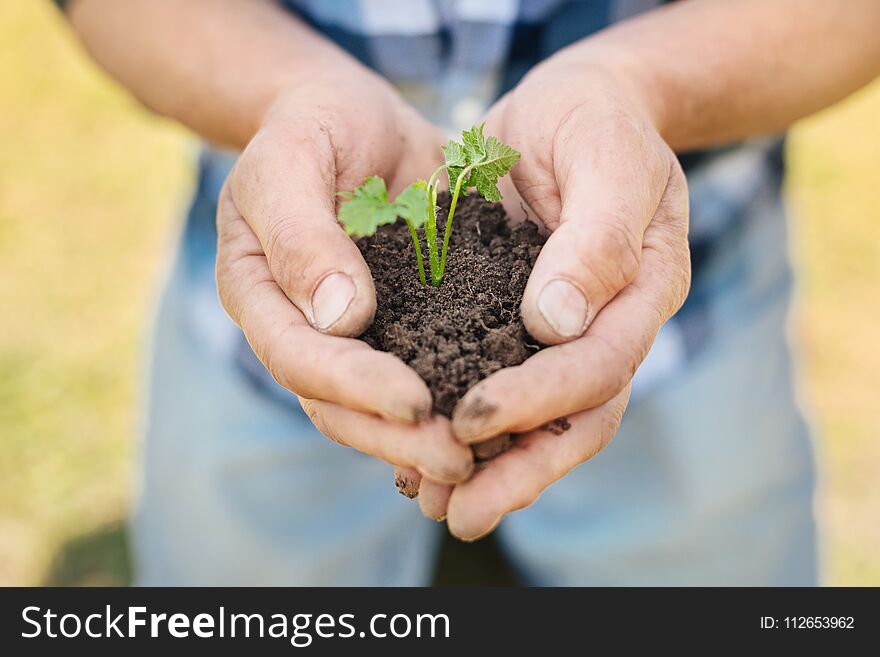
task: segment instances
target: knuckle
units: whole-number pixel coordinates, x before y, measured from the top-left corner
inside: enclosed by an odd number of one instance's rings
[[[641,258],[641,241],[626,221],[616,218],[608,218],[600,223],[597,227],[584,237],[587,241],[583,249],[579,248],[581,263],[587,275],[594,279],[604,294],[610,298],[634,280],[638,274]]]
[[[648,125],[645,121],[635,117],[629,112],[618,106],[611,114],[608,119],[608,131],[615,143],[628,143],[633,144],[643,150],[648,150],[650,141],[648,136],[652,133]]]
[[[650,122],[618,106],[608,116],[599,129],[603,152],[620,154],[625,153],[629,161],[639,163],[646,181],[653,187],[662,189],[670,178],[671,162],[678,163],[675,155]]]
[[[290,389],[285,379],[286,377],[282,375],[282,369],[279,365],[280,357],[278,352],[279,347],[277,342],[267,342],[261,345],[251,345],[260,361],[275,381],[284,387]]]
[[[674,312],[677,312],[683,305],[689,293],[692,279],[691,262],[689,253],[686,249],[683,254],[678,257],[677,264],[677,270],[672,279],[676,282],[674,289]]]
[[[642,336],[636,340],[634,348],[625,355],[624,360],[624,376],[618,380],[618,386],[616,392],[618,392],[631,382],[639,368],[648,354],[655,339],[656,333]]]
[[[689,201],[687,181],[680,164],[675,156],[670,152],[669,159],[670,163],[666,174],[665,189],[653,222],[657,224],[669,227],[680,239],[687,240],[689,217]]]
[[[647,354],[649,347],[643,339],[637,343],[633,348],[622,354],[617,376],[611,378],[612,384],[603,397],[607,399],[616,394],[631,382],[643,360]]]
[[[628,284],[638,272],[641,255],[641,238],[632,227],[630,222],[622,217],[610,217],[607,221],[603,222],[597,238],[599,254],[605,259],[617,262],[619,271]]]
[[[239,300],[231,293],[227,275],[223,270],[223,266],[218,262],[216,273],[217,290],[220,303],[227,315],[241,328],[241,323],[240,319],[241,311]]]
[[[647,294],[643,301],[647,310],[651,312],[655,315],[653,325],[659,328],[676,310],[674,298],[676,294],[674,290],[675,285],[673,283],[673,291],[668,298],[659,298]],[[639,350],[643,353],[642,359],[646,356],[653,341],[652,336],[643,336],[638,343]]]
[[[231,199],[240,200],[260,187],[263,177],[263,163],[266,157],[266,146],[268,142],[260,131],[247,146],[236,162],[226,182],[229,193]]]
[[[616,339],[597,332],[587,337],[597,341],[596,351],[606,354],[602,362],[602,369],[605,373],[601,379],[597,392],[597,397],[602,400],[610,400],[630,383],[645,356],[650,345],[650,338],[638,340],[634,345],[623,346],[617,343]]]
[[[608,444],[619,429],[628,404],[630,392],[631,388],[627,388],[617,399],[612,401],[606,420],[605,430],[600,443],[602,449]]]
[[[295,291],[301,287],[301,282],[313,268],[317,255],[315,251],[304,247],[306,242],[304,235],[306,231],[304,218],[288,215],[275,221],[268,227],[265,250],[269,267],[275,278],[286,292]]]
[[[649,123],[618,103],[609,108],[601,110],[596,114],[590,106],[579,105],[567,116],[565,133],[571,137],[571,146],[581,150],[587,149],[601,155],[626,153],[632,156],[642,154],[644,161],[654,161],[648,155],[652,154],[655,131]]]
[[[656,251],[662,263],[656,267],[657,274],[664,282],[665,286],[663,292],[664,303],[655,302],[661,321],[665,321],[681,308],[689,293],[692,275],[690,254],[688,246],[686,242],[680,245],[673,244]]]
[[[664,144],[670,163],[670,168],[667,186],[673,192],[679,194],[683,194],[685,202],[687,201],[687,192],[688,188],[686,175],[678,159],[670,148]]]
[[[236,272],[238,261],[233,258],[224,250],[219,249],[215,265],[215,275],[218,297],[222,307],[229,317],[240,327],[242,326],[243,301],[236,292],[236,282],[241,279]]]
[[[621,424],[624,411],[625,410],[623,406],[614,405],[605,415],[596,440],[592,443],[591,448],[586,456],[585,461],[594,457],[608,445],[616,434]]]
[[[298,220],[289,217],[274,220],[267,228],[265,247],[266,256],[273,269],[277,266],[290,259],[296,252],[298,247],[300,228]]]
[[[537,215],[537,218],[543,226],[552,231],[556,229],[559,225],[562,212],[562,203],[558,186],[555,180],[545,178],[541,175],[536,176],[535,172],[524,169],[518,173],[516,167],[511,174],[511,179],[521,197]]]
[[[347,446],[330,423],[326,419],[325,415],[321,413],[315,401],[311,399],[300,397],[300,403],[308,418],[320,433],[330,440],[340,445]]]
[[[322,416],[319,413],[313,400],[303,397],[299,397],[299,399],[301,406],[311,422],[318,428],[323,424]]]
[[[218,256],[215,266],[215,277],[218,296],[222,306],[231,319],[241,328],[245,328],[248,323],[247,311],[249,306],[249,301],[264,291],[266,286],[275,286],[265,269],[265,260],[260,256],[245,255],[240,257],[233,257],[228,254],[221,255],[218,251]]]
[[[260,361],[269,373],[278,384],[296,394],[300,393],[299,387],[288,365],[286,350],[288,344],[296,344],[296,336],[288,335],[297,328],[294,324],[290,324],[275,337],[252,345],[254,351]]]

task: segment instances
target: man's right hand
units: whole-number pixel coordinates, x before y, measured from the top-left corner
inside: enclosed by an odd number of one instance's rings
[[[257,356],[278,382],[299,396],[302,406],[324,436],[401,467],[412,468],[434,480],[455,484],[469,477],[473,467],[470,448],[454,439],[447,419],[431,416],[431,393],[418,375],[395,356],[373,350],[355,338],[370,325],[377,307],[371,274],[356,246],[336,221],[337,192],[351,190],[370,174],[384,177],[393,195],[418,177],[427,177],[439,163],[441,136],[398,96],[386,81],[352,64],[333,74],[324,69],[311,78],[298,80],[276,102],[229,176],[220,197],[217,216],[218,236],[217,281],[221,301],[231,318],[240,326]]]

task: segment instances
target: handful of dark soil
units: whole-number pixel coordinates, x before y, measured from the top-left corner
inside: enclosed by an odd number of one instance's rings
[[[526,333],[520,316],[519,307],[528,278],[545,239],[531,221],[511,227],[501,204],[487,202],[475,194],[459,200],[444,279],[439,287],[424,286],[419,282],[413,245],[405,223],[400,222],[380,227],[374,236],[359,240],[358,245],[374,276],[378,306],[376,318],[362,339],[375,348],[395,354],[414,369],[426,382],[432,393],[435,411],[450,417],[456,404],[473,385],[499,369],[520,364],[542,347]],[[449,193],[439,196],[438,224],[445,222],[450,200]],[[476,452],[477,457],[489,458],[502,449],[504,445],[486,446],[490,452]]]

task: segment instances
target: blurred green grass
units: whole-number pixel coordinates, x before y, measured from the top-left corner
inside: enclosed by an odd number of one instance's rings
[[[192,138],[179,128],[147,113],[103,76],[87,60],[48,1],[0,3],[0,275],[0,584],[114,584],[128,581],[121,524],[128,507],[135,445],[139,360],[146,335],[152,295],[192,179]],[[825,482],[819,500],[824,528],[826,581],[833,584],[880,585],[880,488],[873,482],[880,467],[880,344],[874,335],[880,306],[880,83],[843,104],[798,125],[791,138],[788,190],[794,214],[794,251],[801,278],[801,300],[793,331],[802,352],[803,391],[820,437]]]
[[[180,129],[150,116],[96,71],[80,51],[50,2],[0,2],[0,289],[0,584],[29,584],[41,581],[60,548],[70,539],[115,521],[126,513],[130,486],[139,350],[154,282],[192,175],[189,165],[190,138]]]

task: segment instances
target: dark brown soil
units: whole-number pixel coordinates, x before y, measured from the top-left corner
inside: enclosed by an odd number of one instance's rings
[[[552,421],[544,425],[543,429],[555,435],[561,435],[570,428],[570,424],[566,416]]]
[[[408,230],[402,221],[380,228],[376,235],[359,241],[359,247],[372,271],[376,285],[378,308],[375,320],[362,339],[375,348],[393,353],[416,370],[427,383],[433,395],[434,411],[450,417],[457,402],[476,383],[501,368],[518,365],[541,347],[526,332],[518,310],[527,279],[545,239],[531,221],[509,227],[503,207],[472,195],[458,201],[444,279],[440,287],[422,286],[419,280],[414,248]],[[438,224],[444,225],[449,203],[448,193],[439,198]],[[426,248],[422,247],[428,269]]]

